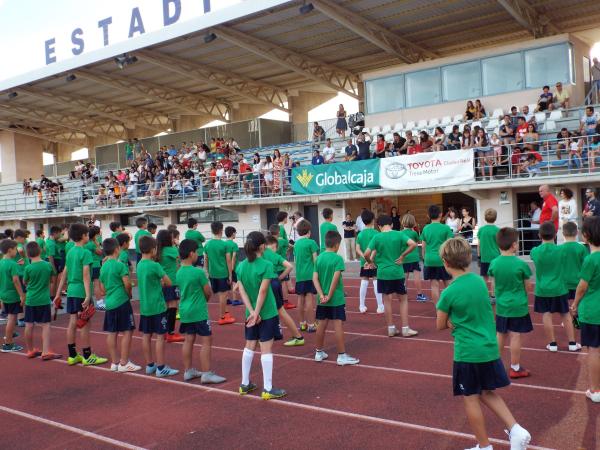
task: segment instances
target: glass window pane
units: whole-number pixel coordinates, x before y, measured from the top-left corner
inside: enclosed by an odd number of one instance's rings
[[[367,110],[371,114],[376,113],[397,110],[404,107],[404,96],[403,75],[367,81],[365,85],[366,92]]]
[[[562,44],[544,48],[525,51],[525,69],[527,84],[527,88],[539,88],[545,85],[552,85],[559,81],[566,83],[570,81],[569,49],[567,44]]]
[[[217,208],[214,210],[215,214],[215,219],[216,221],[227,222],[237,222],[238,220],[238,213],[224,209]]]
[[[481,95],[481,90],[480,67],[479,61],[475,61],[442,67],[442,81],[443,97],[444,101],[452,101],[473,98]]]
[[[438,68],[407,74],[405,75],[406,93],[406,103],[407,107],[412,107],[435,104],[441,102],[440,83],[440,72]]]
[[[511,54],[488,58],[481,61],[482,67],[483,95],[491,95],[514,91],[523,90],[524,88],[522,64],[522,57],[520,52]]]

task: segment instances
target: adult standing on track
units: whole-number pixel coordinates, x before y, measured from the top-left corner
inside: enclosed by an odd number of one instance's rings
[[[401,224],[400,222],[401,218],[399,214],[398,215],[397,207],[393,206],[391,209],[390,215],[392,219],[393,224],[392,225],[392,229],[395,231],[401,231]]]
[[[344,233],[344,239],[346,250],[346,255],[347,261],[356,261],[356,223],[354,222],[350,213],[347,213],[345,221],[342,222]]]
[[[595,188],[586,188],[586,195],[587,201],[583,212],[583,216],[586,217],[600,216],[600,201],[597,199],[596,190]]]
[[[558,219],[559,215],[558,210],[558,202],[554,195],[552,194],[548,185],[541,185],[538,191],[540,196],[543,200],[542,210],[540,216],[540,224],[550,221],[554,222],[555,230],[558,230]]]
[[[559,209],[560,229],[558,230],[557,237],[558,243],[562,243],[564,241],[564,237],[562,233],[562,227],[565,223],[570,222],[577,222],[577,211],[576,202],[573,196],[573,191],[568,188],[562,188],[560,191],[560,195],[561,199],[558,205]]]
[[[365,225],[363,221],[361,216],[362,214],[366,209],[367,208],[362,208],[361,211],[361,213],[357,216],[356,223],[357,234],[361,232],[365,227]]]

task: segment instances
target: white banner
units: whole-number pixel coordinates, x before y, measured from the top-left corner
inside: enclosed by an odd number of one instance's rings
[[[406,155],[380,159],[380,186],[384,189],[402,190],[459,185],[465,183],[474,181],[473,150],[456,150],[452,151],[445,151],[421,153],[413,155]]]

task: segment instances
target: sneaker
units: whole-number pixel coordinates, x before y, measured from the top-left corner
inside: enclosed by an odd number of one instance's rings
[[[108,359],[103,357],[100,357],[92,353],[89,358],[82,358],[82,365],[87,366],[96,365],[100,365],[105,363],[109,360]]]
[[[529,443],[531,439],[530,433],[518,424],[515,424],[510,431],[506,430],[509,437],[511,450],[526,450]]]
[[[393,337],[397,336],[401,334],[400,330],[394,327],[393,329],[388,328],[388,337]]]
[[[568,351],[571,352],[579,352],[581,349],[582,348],[580,343],[577,343],[573,345],[570,344],[568,348]]]
[[[314,359],[317,362],[322,362],[322,361],[327,359],[328,358],[328,354],[323,351],[316,351]]]
[[[306,343],[305,342],[303,337],[298,338],[294,337],[284,343],[283,345],[287,347],[298,346],[302,346]]]
[[[482,448],[478,445],[475,445],[477,446],[464,450],[493,450],[493,448],[491,444],[488,447]]]
[[[64,356],[62,354],[58,354],[53,352],[49,352],[45,354],[43,354],[41,355],[41,359],[44,361],[48,361],[53,360],[60,359]]]
[[[338,355],[337,360],[337,365],[340,366],[351,365],[355,365],[359,363],[359,359],[353,357],[345,353],[343,354]]]
[[[242,395],[246,395],[251,392],[255,390],[257,387],[256,385],[250,382],[250,383],[246,385],[242,384],[240,385],[239,390],[239,394]]]
[[[172,333],[174,334],[167,333],[165,340],[167,343],[171,343],[182,342],[185,340],[185,337],[177,333]]]
[[[315,333],[317,331],[317,327],[316,324],[310,324],[312,325],[308,325],[307,329],[305,330],[309,333]]]
[[[428,297],[421,293],[419,294],[417,294],[416,299],[417,302],[424,302],[428,301]]]
[[[364,314],[365,313],[367,312],[367,307],[365,306],[359,306],[359,312]]]
[[[11,337],[16,338],[20,336],[20,335],[19,333],[15,331],[14,333],[13,331],[13,336]]]
[[[25,321],[22,319],[18,319],[17,322],[17,326],[22,328],[25,327]]]
[[[226,302],[227,305],[231,305],[232,304],[232,300],[231,299],[227,299]]]
[[[385,311],[385,309],[383,305],[379,306],[378,305],[376,312],[378,314],[383,314]]]
[[[267,400],[281,398],[286,396],[287,395],[286,391],[282,389],[273,388],[269,391],[263,390],[261,397],[263,400]]]
[[[299,330],[302,331],[307,331],[307,329],[308,327],[306,322],[302,322],[301,324],[300,322]]]
[[[296,307],[296,305],[288,301],[285,301],[284,304],[284,308],[287,310],[291,309],[295,309]]]
[[[556,345],[552,345],[548,344],[546,347],[547,350],[551,352],[557,352],[558,350],[558,346]]]
[[[151,375],[155,373],[157,369],[156,363],[152,365],[146,365],[145,372],[147,375]]]
[[[204,384],[218,384],[222,383],[226,381],[226,378],[223,377],[218,375],[211,371],[202,374],[201,379],[201,383]]]
[[[596,403],[600,403],[600,391],[597,391],[593,392],[589,389],[588,389],[585,394],[587,398],[589,398],[592,402]]]
[[[33,350],[27,352],[26,354],[27,358],[33,359],[34,358],[39,357],[43,354],[42,353],[41,351],[37,349],[33,349]]]
[[[67,359],[68,365],[72,366],[83,362],[83,357],[79,354],[77,354],[76,357],[68,357]]]
[[[156,377],[160,378],[172,376],[179,374],[179,370],[170,368],[168,365],[165,365],[162,370],[156,369]]]
[[[490,296],[490,304],[492,305],[496,305],[496,300],[495,296]]]
[[[512,380],[513,379],[528,377],[530,376],[530,372],[526,369],[520,366],[519,370],[515,370],[511,368],[510,367],[509,376]]]
[[[231,304],[233,306],[239,306],[243,305],[243,301],[239,300],[233,300]]]
[[[124,365],[119,364],[118,367],[118,371],[119,373],[130,372],[135,372],[141,370],[142,368],[141,366],[137,365],[130,361],[129,361]]]
[[[193,379],[201,377],[203,375],[202,372],[201,372],[194,368],[190,368],[190,369],[184,371],[184,381],[189,381]]]
[[[412,337],[418,335],[418,331],[409,328],[407,329],[403,329],[402,332],[402,336],[405,337]]]
[[[180,320],[180,315],[179,310],[176,314],[176,320]]]
[[[15,352],[19,352],[23,350],[23,347],[18,345],[14,343],[8,344],[4,343],[6,344],[3,344],[1,349],[0,351],[3,353]]]
[[[235,323],[235,318],[232,317],[226,313],[227,314],[223,317],[219,319],[218,324],[221,325],[231,324]]]
[[[118,372],[118,370],[119,364],[113,363],[111,363],[110,367],[110,371],[114,372]]]
[[[103,311],[107,310],[106,309],[106,307],[104,299],[98,299],[96,303],[96,310]]]

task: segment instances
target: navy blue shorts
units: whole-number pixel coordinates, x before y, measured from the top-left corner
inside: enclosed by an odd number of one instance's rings
[[[55,258],[54,260],[55,264],[55,268],[58,275],[59,274],[64,270],[65,264],[64,260]]]
[[[424,266],[423,277],[424,280],[442,280],[446,281],[451,279],[451,277],[443,266],[441,267],[436,267]]]
[[[222,292],[227,292],[231,290],[231,289],[228,278],[211,278],[213,277],[209,278],[211,287],[214,294],[215,293],[216,294]]]
[[[278,310],[283,307],[284,301],[282,286],[282,285],[279,279],[272,279],[271,282],[271,288],[273,292],[275,298],[276,306]]]
[[[413,262],[411,263],[404,263],[403,265],[403,269],[405,273],[410,273],[415,271],[417,272],[421,272],[421,267],[419,262]]]
[[[115,309],[109,310],[107,309],[105,313],[103,327],[103,331],[113,333],[135,330],[135,324],[133,310],[130,301],[127,301]]]
[[[204,255],[202,254],[203,255],[198,255],[198,257],[196,261],[193,265],[197,267],[204,267]]]
[[[245,339],[249,341],[256,341],[265,342],[276,339],[281,333],[279,325],[279,318],[280,317],[276,316],[266,320],[263,320],[259,323],[251,327],[245,327]]]
[[[384,280],[378,279],[377,282],[377,292],[383,294],[393,294],[404,295],[407,293],[405,285],[405,279],[388,280]]]
[[[333,306],[326,306],[319,304],[316,308],[316,316],[315,316],[317,320],[337,320],[346,321],[345,305]]]
[[[555,297],[540,297],[536,295],[534,305],[534,311],[538,313],[556,313],[565,314],[569,312],[568,294],[564,294],[566,295]]]
[[[235,283],[238,281],[237,276],[237,272],[236,274],[235,269],[232,273],[232,282]]]
[[[23,276],[19,276],[19,279],[22,290],[24,293],[27,292],[26,286],[23,279]]]
[[[51,322],[51,304],[36,306],[25,306],[25,314],[24,321],[27,323],[47,323]]]
[[[498,360],[481,363],[453,362],[453,391],[455,396],[464,395],[462,396],[478,395],[485,391],[490,391],[510,385],[510,381],[507,375],[501,359],[496,359]]]
[[[20,302],[10,303],[3,302],[3,310],[4,314],[8,314],[8,315],[12,314],[15,315],[19,314],[23,312],[23,308],[21,307]]]
[[[155,334],[162,335],[167,333],[167,321],[166,312],[158,314],[149,316],[140,315],[139,331],[144,334]]]
[[[100,275],[100,267],[92,267],[91,270],[91,279],[94,280],[99,279]]]
[[[84,298],[68,297],[67,298],[67,313],[70,314],[76,314],[79,312],[83,311],[82,303],[83,303],[85,299]]]
[[[589,324],[580,321],[581,345],[589,347],[596,348],[600,347],[600,325]]]
[[[295,291],[297,295],[301,295],[310,294],[316,295],[317,293],[316,289],[312,280],[307,280],[309,281],[304,281],[296,282],[295,287]]]
[[[576,290],[569,290],[568,295],[568,300],[570,301],[575,299]]]
[[[480,262],[480,276],[487,276],[490,264],[491,263],[488,263]]]
[[[176,300],[180,299],[179,298],[179,296],[177,292],[177,288],[174,286],[166,286],[162,288],[165,301],[166,302]]]
[[[377,274],[377,269],[366,269],[363,267],[361,267],[360,272],[360,277],[363,278],[376,278]]]
[[[194,335],[207,336],[211,336],[212,334],[210,324],[210,322],[206,320],[202,321],[187,323],[180,323],[179,333],[182,334]]]
[[[527,333],[533,331],[533,327],[531,319],[528,313],[525,317],[512,317],[496,316],[496,331],[500,333],[516,332],[519,333]]]

